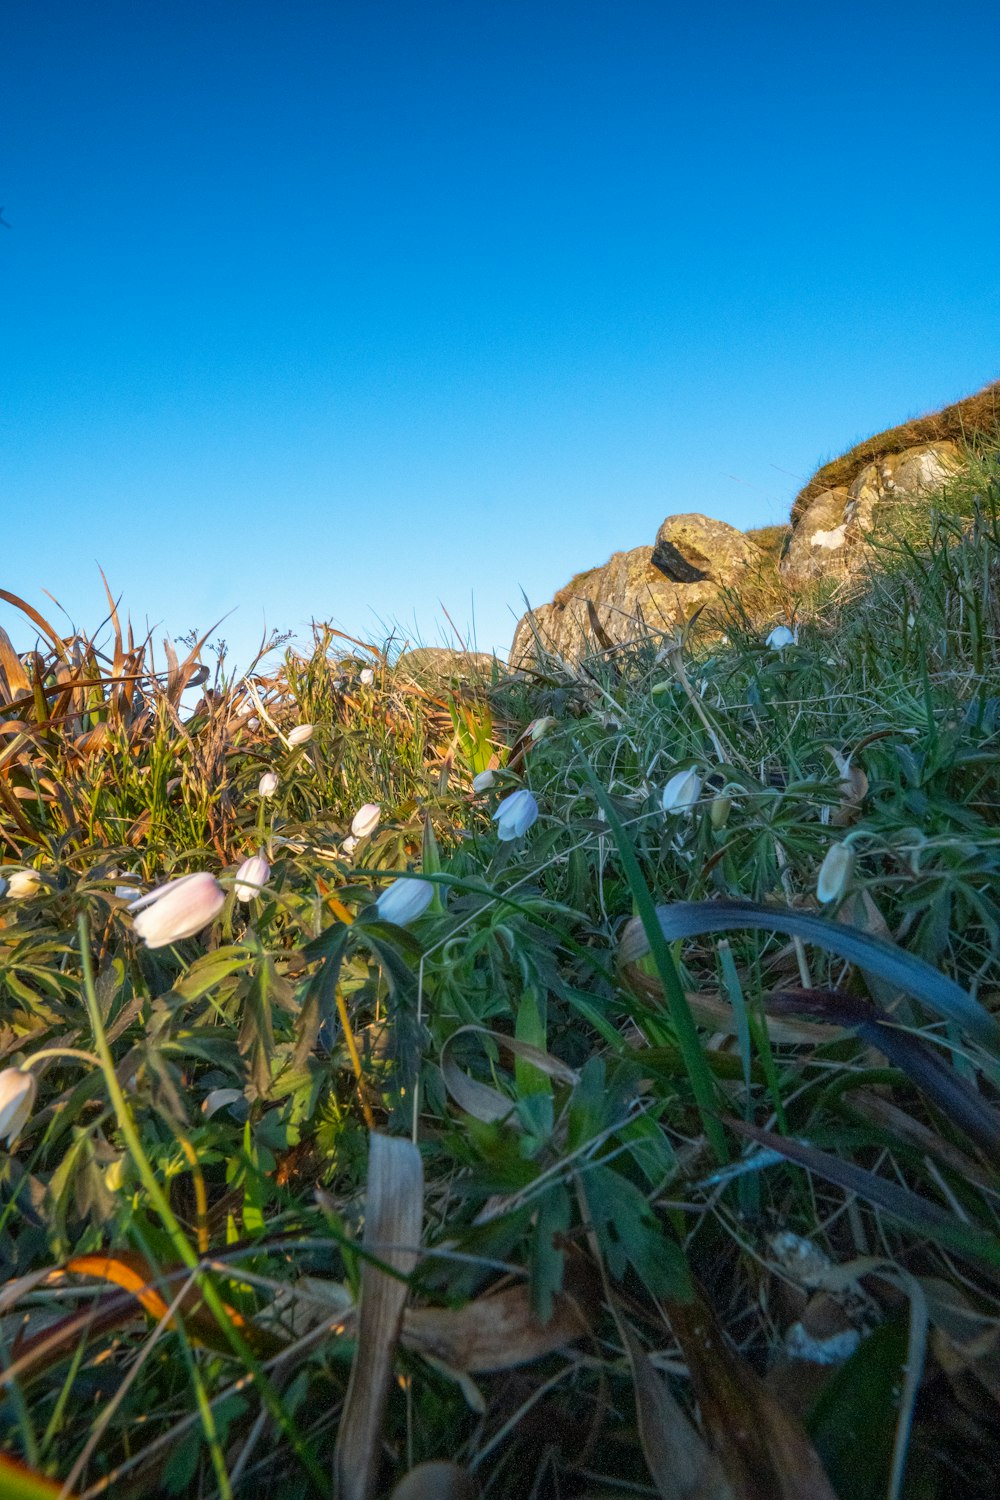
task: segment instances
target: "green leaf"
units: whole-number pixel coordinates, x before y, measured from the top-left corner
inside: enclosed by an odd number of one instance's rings
[[[546,1324],[552,1316],[554,1295],[562,1289],[565,1257],[563,1250],[554,1243],[555,1236],[566,1234],[570,1226],[571,1209],[569,1195],[561,1184],[549,1189],[535,1201],[537,1208],[534,1231],[532,1235],[530,1269],[532,1306],[540,1321]]]
[[[894,1312],[867,1337],[851,1357],[833,1375],[807,1417],[806,1426],[840,1500],[884,1500],[892,1461],[896,1425],[909,1345],[906,1308]]]
[[[670,1238],[642,1193],[619,1173],[608,1167],[597,1166],[584,1173],[580,1179],[595,1233],[609,1271],[615,1280],[622,1280],[629,1264],[653,1295],[683,1301],[689,1298],[691,1291],[689,1271],[682,1251]]]
[[[655,907],[659,933],[669,942],[723,930],[750,929],[780,932],[826,949],[917,998],[938,1014],[961,1025],[987,1049],[1000,1051],[1000,1026],[988,1012],[960,986],[918,958],[888,942],[813,914],[747,902],[723,900],[700,902],[680,902]],[[621,962],[634,962],[652,944],[645,923],[633,918],[624,931],[619,950]]]

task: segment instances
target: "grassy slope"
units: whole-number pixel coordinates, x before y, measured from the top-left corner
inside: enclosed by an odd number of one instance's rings
[[[861,441],[842,455],[820,467],[793,502],[792,517],[793,523],[815,497],[828,489],[850,485],[864,467],[881,458],[921,444],[949,440],[964,446],[984,442],[993,443],[1000,428],[1000,381],[995,381],[970,396],[923,417],[915,418]]]
[[[0,942],[0,1048],[5,1066],[55,1046],[92,1049],[105,1029],[126,1102],[85,1061],[61,1055],[40,1064],[37,1107],[0,1172],[5,1365],[0,1445],[83,1494],[189,1494],[326,1494],[349,1371],[369,1126],[421,1145],[425,1248],[411,1291],[437,1362],[419,1356],[411,1326],[383,1422],[383,1494],[413,1461],[445,1455],[473,1471],[487,1496],[647,1493],[667,1435],[697,1459],[701,1434],[721,1456],[733,1494],[820,1495],[812,1437],[839,1500],[888,1494],[894,1440],[907,1463],[905,1495],[985,1494],[990,1483],[1000,1231],[996,1210],[996,1057],[868,964],[866,979],[820,942],[797,945],[775,929],[695,936],[647,958],[619,947],[644,889],[660,903],[742,900],[815,913],[817,875],[831,848],[848,839],[855,858],[843,899],[824,915],[877,934],[995,1007],[999,991],[1000,467],[976,479],[985,509],[938,523],[922,552],[901,544],[888,569],[779,653],[734,609],[726,641],[697,625],[680,658],[640,640],[616,662],[439,697],[396,681],[386,665],[326,631],[312,657],[216,690],[185,723],[176,713],[188,663],[155,680],[145,648],[53,642],[22,662],[7,652],[0,824],[8,864],[37,867],[46,883],[34,897],[4,903]],[[229,886],[237,863],[261,845],[273,867],[263,899],[226,905],[207,934],[152,952],[137,944],[117,887],[126,868],[146,879],[210,868]],[[172,1266],[211,1251],[210,1291],[245,1319],[236,1342],[190,1291],[176,1323],[163,1322]],[[405,931],[372,920],[371,895],[407,867],[433,876],[440,899]],[[861,1343],[845,1372],[788,1362],[783,1337],[797,1323]],[[498,844],[490,815],[501,795],[530,787],[541,816],[520,840]],[[702,784],[694,807],[665,816],[662,787],[691,766]],[[348,855],[341,843],[355,808],[379,802],[381,826]],[[86,1251],[68,1285],[15,1281]],[[289,749],[278,733],[301,719],[317,725],[307,746]],[[143,1312],[117,1286],[161,1277]],[[786,1140],[823,1153],[804,1167],[780,1161]],[[493,760],[498,786],[476,799],[469,781]],[[746,1131],[776,1132],[778,1153],[760,1155]],[[481,1321],[475,1345],[456,1311],[471,1301]],[[676,1494],[677,1454],[659,1472],[660,1493]],[[890,1007],[899,1025],[885,1033],[864,1006]],[[671,1375],[674,1409],[642,1351]],[[505,1322],[481,1297],[500,1288],[508,1299]],[[256,796],[266,769],[281,776],[275,798]],[[519,730],[539,713],[552,720],[537,740]],[[84,951],[97,976],[88,1013]]]

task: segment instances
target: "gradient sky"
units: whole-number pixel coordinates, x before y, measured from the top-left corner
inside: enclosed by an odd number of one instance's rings
[[[311,616],[380,640],[388,623],[436,644],[448,612],[484,648],[507,648],[523,590],[534,604],[614,550],[652,542],[665,514],[697,509],[742,527],[785,520],[792,495],[817,464],[868,433],[966,394],[1000,375],[1000,114],[995,103],[1000,14],[997,5],[721,3],[678,9],[662,0],[326,0],[6,0],[0,13],[0,269],[0,584],[57,619],[47,588],[78,626],[95,629],[105,610],[98,563],[138,627],[179,634],[235,610],[221,630],[244,665],[267,624],[307,635]],[[31,636],[5,607],[0,620],[23,648]]]

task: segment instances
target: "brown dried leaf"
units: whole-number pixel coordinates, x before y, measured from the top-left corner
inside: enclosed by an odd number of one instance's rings
[[[31,694],[31,683],[7,633],[0,627],[0,666],[4,674],[9,690],[8,702],[17,694]]]
[[[435,1359],[453,1369],[475,1374],[506,1369],[540,1358],[589,1334],[589,1323],[578,1301],[567,1293],[554,1297],[552,1318],[543,1325],[532,1311],[529,1290],[524,1283],[513,1285],[454,1309],[438,1308],[407,1309],[403,1320],[402,1343],[410,1350]]]
[[[691,1302],[672,1302],[667,1306],[671,1325],[688,1365],[706,1434],[717,1453],[736,1500],[837,1500],[820,1460],[801,1425],[769,1392],[754,1372],[731,1350],[712,1310],[698,1295]]]
[[[367,1197],[363,1245],[386,1266],[399,1274],[395,1276],[368,1260],[363,1263],[357,1325],[357,1345],[335,1447],[334,1482],[337,1500],[370,1500],[376,1488],[383,1421],[408,1287],[406,1279],[416,1264],[421,1234],[423,1207],[423,1174],[420,1153],[411,1142],[374,1133],[370,1136]]]
[[[733,1492],[723,1472],[718,1457],[711,1453],[670,1392],[667,1382],[656,1370],[630,1326],[621,1318],[619,1324],[632,1371],[640,1439],[648,1468],[662,1500],[733,1500]]]

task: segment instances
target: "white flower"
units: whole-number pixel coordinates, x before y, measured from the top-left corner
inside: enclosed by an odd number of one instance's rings
[[[252,731],[256,731],[260,726],[260,722],[259,718],[255,716],[251,716],[246,721],[246,727]]]
[[[362,806],[355,814],[352,820],[350,833],[356,840],[368,836],[374,832],[380,820],[380,805],[368,803]]]
[[[360,841],[359,838],[349,835],[343,840],[342,849],[347,856],[352,856]]]
[[[236,897],[239,901],[247,903],[260,895],[270,876],[270,867],[264,855],[260,853],[245,860],[237,871],[234,889]]]
[[[433,899],[434,889],[432,884],[419,878],[402,878],[394,881],[380,893],[374,905],[376,914],[381,920],[391,922],[398,926],[406,926],[422,914]]]
[[[486,769],[473,777],[472,782],[472,788],[474,793],[479,794],[486,792],[493,787],[495,780],[494,773],[491,769]]]
[[[287,736],[289,747],[295,747],[304,744],[313,736],[315,726],[310,723],[300,723],[291,730]]]
[[[272,772],[266,772],[261,776],[258,787],[259,795],[263,798],[269,798],[273,796],[277,790],[279,783],[279,779],[276,773]]]
[[[824,904],[838,900],[846,893],[853,872],[855,857],[853,848],[844,841],[832,845],[825,856],[818,874],[816,892],[818,900]]]
[[[136,914],[132,926],[148,948],[159,948],[195,935],[208,925],[220,911],[225,901],[225,893],[209,872],[197,872],[164,884],[131,904],[130,911]]]
[[[15,871],[11,874],[7,883],[7,892],[12,899],[23,899],[28,898],[36,894],[42,884],[42,879],[37,870],[28,868]]]
[[[777,625],[770,633],[766,639],[766,645],[776,652],[795,644],[796,637],[792,630],[783,625]]]
[[[359,675],[359,680],[361,684],[366,686],[371,685],[374,681],[374,671],[369,668],[364,668]]]
[[[11,1146],[30,1116],[37,1091],[37,1081],[30,1071],[15,1066],[0,1071],[0,1139],[6,1138],[7,1145]]]
[[[502,800],[493,815],[493,819],[498,823],[497,834],[500,841],[511,841],[523,835],[536,820],[539,814],[538,804],[531,792],[522,788]]]
[[[661,798],[661,806],[666,813],[679,813],[690,812],[700,799],[703,784],[695,768],[677,773],[670,779],[664,788]]]
[[[537,742],[546,736],[553,727],[557,725],[558,721],[554,716],[546,716],[534,719],[528,726],[526,732],[532,742]]]

